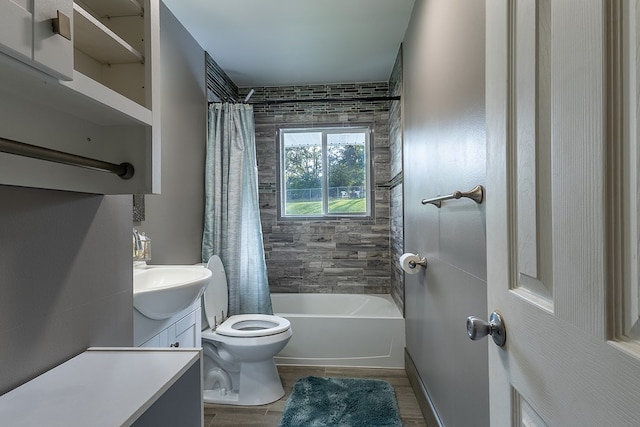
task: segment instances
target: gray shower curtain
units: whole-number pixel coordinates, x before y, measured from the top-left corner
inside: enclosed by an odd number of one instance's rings
[[[209,105],[207,149],[205,173],[205,207],[202,252],[202,259],[205,263],[214,254],[220,256],[225,268],[229,291],[228,315],[256,313],[272,314],[272,310],[263,245],[258,198],[258,185],[255,140],[255,131],[252,106],[245,104],[216,103]]]

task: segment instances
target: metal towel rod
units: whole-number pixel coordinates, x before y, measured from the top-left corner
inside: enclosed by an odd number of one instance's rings
[[[51,149],[37,146],[1,137],[0,138],[0,152],[23,156],[48,161],[105,172],[109,172],[117,175],[123,179],[130,179],[134,174],[134,166],[128,163],[115,164]]]
[[[424,199],[420,202],[424,205],[427,204],[432,204],[439,208],[441,207],[442,201],[454,199],[467,198],[474,200],[478,204],[482,203],[484,196],[484,188],[480,185],[478,185],[471,190],[467,192],[456,191],[449,195],[443,196],[438,196],[434,198],[428,199]]]

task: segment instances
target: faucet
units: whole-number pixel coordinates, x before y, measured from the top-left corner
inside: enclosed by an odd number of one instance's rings
[[[144,232],[140,233],[134,228],[133,231],[133,261],[148,261],[151,259],[150,250],[150,239],[146,236]]]
[[[139,253],[143,251],[142,239],[138,231],[134,228],[133,229],[133,258],[135,259],[139,258]]]

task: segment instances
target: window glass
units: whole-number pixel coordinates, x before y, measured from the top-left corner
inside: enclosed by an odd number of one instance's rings
[[[366,214],[366,170],[365,153],[366,133],[352,133],[327,134],[327,143],[328,199],[329,197],[328,210],[329,214]]]
[[[323,211],[322,182],[323,178],[322,169],[322,133],[314,132],[286,132],[283,136],[284,180],[285,215],[322,215]]]
[[[344,128],[280,129],[280,138],[281,168],[280,172],[281,192],[281,212],[283,217],[366,216],[370,215],[369,185],[369,129],[365,127]]]

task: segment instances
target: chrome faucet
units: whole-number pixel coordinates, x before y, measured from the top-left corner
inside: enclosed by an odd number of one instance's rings
[[[137,258],[138,253],[142,251],[143,250],[142,241],[139,233],[134,227],[133,232],[133,254],[134,258]]]
[[[140,233],[134,228],[133,231],[133,261],[148,261],[151,259],[150,248],[150,239],[146,236],[144,232]]]

